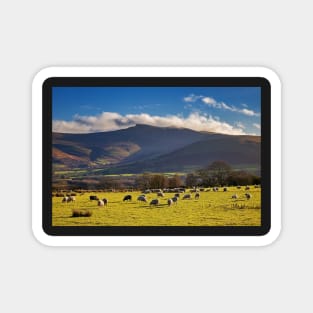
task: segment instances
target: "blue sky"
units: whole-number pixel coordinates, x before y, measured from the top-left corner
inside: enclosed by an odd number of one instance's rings
[[[53,87],[53,125],[54,131],[65,132],[86,132],[107,131],[130,127],[138,123],[145,123],[157,126],[169,126],[184,127],[199,130],[204,130],[235,134],[246,133],[259,135],[261,91],[259,87]]]

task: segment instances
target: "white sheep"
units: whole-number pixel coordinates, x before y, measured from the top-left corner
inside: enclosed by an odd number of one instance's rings
[[[168,206],[171,206],[173,204],[173,200],[172,199],[168,199],[167,202]]]

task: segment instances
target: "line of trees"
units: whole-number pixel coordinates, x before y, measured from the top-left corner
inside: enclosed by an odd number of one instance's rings
[[[158,174],[144,173],[141,175],[136,176],[135,185],[138,189],[154,189],[161,188],[159,189],[168,188],[175,188],[179,187],[183,185],[183,181],[181,177],[177,174],[172,177],[168,177],[163,174]]]
[[[120,176],[102,176],[98,178],[79,180],[55,180],[53,183],[53,190],[64,189],[73,189],[77,188],[82,189],[113,189],[118,190],[130,188],[139,189],[141,190],[150,189],[176,188],[181,187],[202,187],[225,186],[250,185],[259,184],[262,182],[260,177],[244,171],[233,170],[229,164],[223,161],[216,161],[203,168],[199,169],[184,176],[176,174],[170,177],[161,173],[144,173],[135,177]]]
[[[144,190],[145,189],[166,188],[191,187],[228,186],[261,184],[261,178],[245,171],[234,170],[228,163],[219,160],[212,163],[205,167],[188,174],[184,177],[175,174],[173,177],[168,177],[163,174],[156,174],[146,173],[137,176],[134,184],[136,188]]]
[[[205,187],[210,186],[231,186],[244,185],[261,184],[261,179],[260,177],[244,171],[233,170],[231,166],[227,163],[219,160],[212,163],[206,167],[198,170],[193,173],[188,174],[185,181],[186,186],[201,186]]]

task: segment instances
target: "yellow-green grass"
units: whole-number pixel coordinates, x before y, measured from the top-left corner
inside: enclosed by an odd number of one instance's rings
[[[177,205],[167,206],[167,199],[173,197],[174,193],[165,193],[163,198],[158,196],[154,193],[146,195],[148,203],[138,202],[137,197],[142,193],[138,192],[121,193],[123,192],[91,193],[77,194],[75,202],[66,203],[62,203],[62,198],[57,197],[53,197],[52,222],[53,226],[260,226],[261,222],[261,189],[251,186],[249,191],[244,190],[244,186],[239,190],[235,187],[231,187],[224,193],[221,187],[217,192],[210,191],[208,192],[200,192],[200,200],[194,200],[194,193],[191,193],[192,200],[182,200],[183,193]],[[85,210],[92,210],[92,216],[88,217],[72,217],[72,212],[74,209]],[[107,198],[109,202],[107,206],[103,207],[97,207],[97,201],[88,199],[90,195],[97,195],[99,199]],[[150,206],[149,202],[156,198],[160,200],[159,206]],[[132,194],[132,201],[128,202],[123,202],[123,197],[127,194]],[[245,195],[247,191],[252,195],[251,199],[247,200]],[[232,199],[232,194],[237,194],[239,199]]]

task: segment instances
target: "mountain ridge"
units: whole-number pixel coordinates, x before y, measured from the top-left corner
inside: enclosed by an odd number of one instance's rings
[[[240,135],[230,135],[192,130],[187,128],[161,127],[140,124],[124,129],[114,131],[82,134],[52,133],[52,156],[54,165],[61,165],[68,170],[79,167],[86,168],[102,168],[106,171],[113,172],[137,172],[145,170],[178,170],[190,167],[202,166],[211,160],[222,159],[231,164],[251,164],[260,166],[260,136]]]

